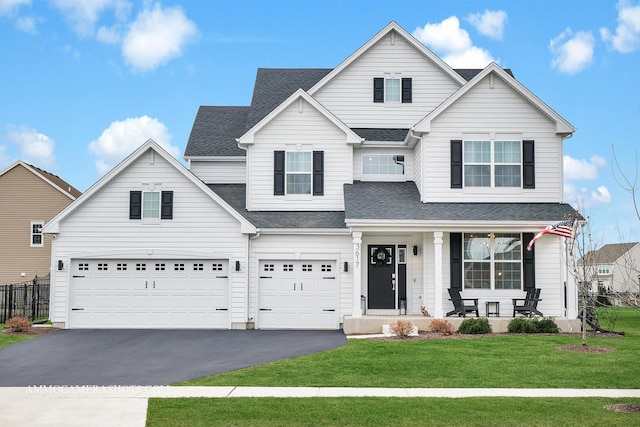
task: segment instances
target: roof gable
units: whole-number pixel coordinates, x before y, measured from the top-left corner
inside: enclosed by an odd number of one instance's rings
[[[261,120],[237,140],[240,146],[244,146],[254,143],[255,134],[286,109],[293,103],[299,100],[303,100],[334,124],[339,129],[345,133],[348,143],[361,143],[364,139],[359,136],[312,97],[302,89],[299,89]]]
[[[42,180],[56,190],[60,192],[72,200],[74,200],[81,195],[81,192],[58,176],[50,173],[35,166],[19,160],[0,172],[0,178],[11,170],[17,167],[22,167],[33,174],[36,177]]]
[[[624,256],[640,243],[636,242],[633,242],[630,243],[606,244],[599,249],[588,253],[583,259],[587,259],[596,264],[606,264],[615,262]]]
[[[312,87],[308,91],[310,95],[313,95],[360,57],[383,38],[390,34],[403,38],[421,54],[432,62],[454,81],[463,86],[466,80],[445,62],[394,21],[392,21],[372,38],[352,54],[339,65]]]
[[[577,129],[514,78],[509,71],[503,69],[494,62],[492,62],[466,84],[444,102],[431,112],[414,127],[414,130],[418,132],[429,132],[433,120],[453,105],[480,82],[489,76],[499,78],[509,86],[513,90],[547,117],[555,123],[557,134],[566,135],[572,134]]]
[[[154,152],[160,156],[197,187],[225,210],[229,214],[241,223],[241,228],[243,233],[254,233],[256,228],[219,196],[212,191],[200,180],[158,144],[154,141],[149,139],[126,158],[101,178],[84,193],[74,202],[70,204],[44,226],[43,233],[58,233],[62,221],[73,213],[86,202],[99,192],[117,177],[126,169],[150,150]]]

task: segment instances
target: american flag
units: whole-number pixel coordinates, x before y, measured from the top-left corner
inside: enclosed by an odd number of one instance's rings
[[[554,234],[559,235],[566,238],[572,238],[574,233],[574,219],[559,222],[548,226],[543,230],[535,235],[528,245],[526,250],[530,251],[533,245],[537,239],[546,234]]]

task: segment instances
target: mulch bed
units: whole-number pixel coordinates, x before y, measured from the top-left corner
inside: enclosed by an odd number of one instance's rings
[[[615,404],[605,405],[604,408],[618,412],[640,413],[640,405],[636,404],[624,403],[620,404]]]
[[[49,327],[30,327],[27,331],[21,332],[13,332],[8,329],[3,329],[5,330],[0,331],[0,334],[17,335],[29,335],[38,336],[43,335],[54,332],[60,330],[59,328]]]

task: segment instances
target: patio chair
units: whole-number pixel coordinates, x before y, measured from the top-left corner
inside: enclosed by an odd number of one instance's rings
[[[538,302],[541,301],[540,296],[541,289],[533,288],[528,289],[524,299],[512,299],[514,309],[513,312],[513,317],[515,317],[517,312],[529,317],[535,314],[542,317],[544,315],[537,308]],[[523,302],[520,305],[519,302]]]
[[[458,315],[459,316],[466,317],[466,314],[475,312],[477,317],[479,317],[478,299],[466,299],[461,297],[458,289],[449,288],[448,291],[451,298],[449,300],[454,304],[454,309],[446,314],[446,316]],[[472,301],[474,304],[466,304],[465,301]]]

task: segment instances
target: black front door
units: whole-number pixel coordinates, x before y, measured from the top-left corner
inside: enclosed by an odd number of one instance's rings
[[[368,245],[368,309],[393,309],[397,308],[395,303],[396,297],[395,250],[395,246],[391,245]]]

